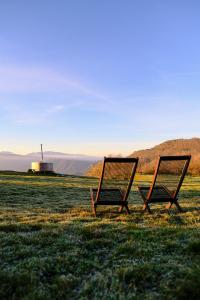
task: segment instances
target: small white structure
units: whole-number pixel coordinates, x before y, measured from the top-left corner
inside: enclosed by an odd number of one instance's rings
[[[35,172],[53,172],[53,163],[45,162],[32,162],[31,169]]]
[[[31,169],[34,172],[54,172],[53,169],[53,163],[48,162],[44,162],[43,160],[43,146],[41,143],[41,158],[42,160],[39,162],[32,162]]]

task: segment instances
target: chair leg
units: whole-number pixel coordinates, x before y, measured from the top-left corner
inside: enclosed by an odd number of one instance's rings
[[[93,204],[93,212],[96,218],[97,215],[96,214],[96,205]]]
[[[174,203],[179,211],[179,212],[183,212],[183,211],[178,202],[177,201],[175,202]]]
[[[130,211],[127,204],[124,205],[124,206],[128,215],[129,213],[130,215]]]
[[[143,211],[146,211],[147,209],[148,213],[151,213],[150,207],[149,207],[148,203],[144,203],[143,207]]]
[[[175,204],[177,208],[179,211],[179,212],[183,212],[183,211],[178,202],[176,201],[172,202],[169,202],[166,206],[167,209],[170,209],[171,208],[173,204]]]
[[[93,212],[96,218],[96,205],[94,203],[93,199],[91,199],[91,204]]]
[[[171,208],[173,203],[171,202],[170,202],[166,205],[166,209],[170,209]]]
[[[122,206],[120,206],[118,211],[120,212],[118,213],[122,213],[124,206],[123,204]]]
[[[126,210],[126,213],[130,214],[130,211],[127,204],[124,205],[123,205],[119,208],[119,212],[122,213],[124,206]]]

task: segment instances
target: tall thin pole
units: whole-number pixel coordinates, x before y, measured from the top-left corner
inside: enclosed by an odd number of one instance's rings
[[[43,162],[43,145],[41,143],[41,156]]]

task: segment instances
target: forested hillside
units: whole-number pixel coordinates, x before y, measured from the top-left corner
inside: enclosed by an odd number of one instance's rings
[[[194,138],[190,139],[179,139],[167,141],[160,144],[150,149],[135,151],[129,157],[139,157],[138,172],[146,174],[150,174],[154,172],[157,160],[160,155],[180,155],[191,154],[192,158],[189,169],[189,173],[193,175],[200,175],[200,138]],[[102,161],[92,165],[87,171],[86,175],[90,176],[99,177],[101,173]]]

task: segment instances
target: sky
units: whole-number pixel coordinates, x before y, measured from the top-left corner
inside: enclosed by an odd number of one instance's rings
[[[148,148],[169,139],[199,137],[200,127],[200,1],[196,0],[63,0],[0,0],[0,124],[1,130],[0,151],[13,151],[21,154],[40,150],[40,143],[44,144],[45,150],[94,155],[104,155],[115,154],[127,155],[138,149]]]

